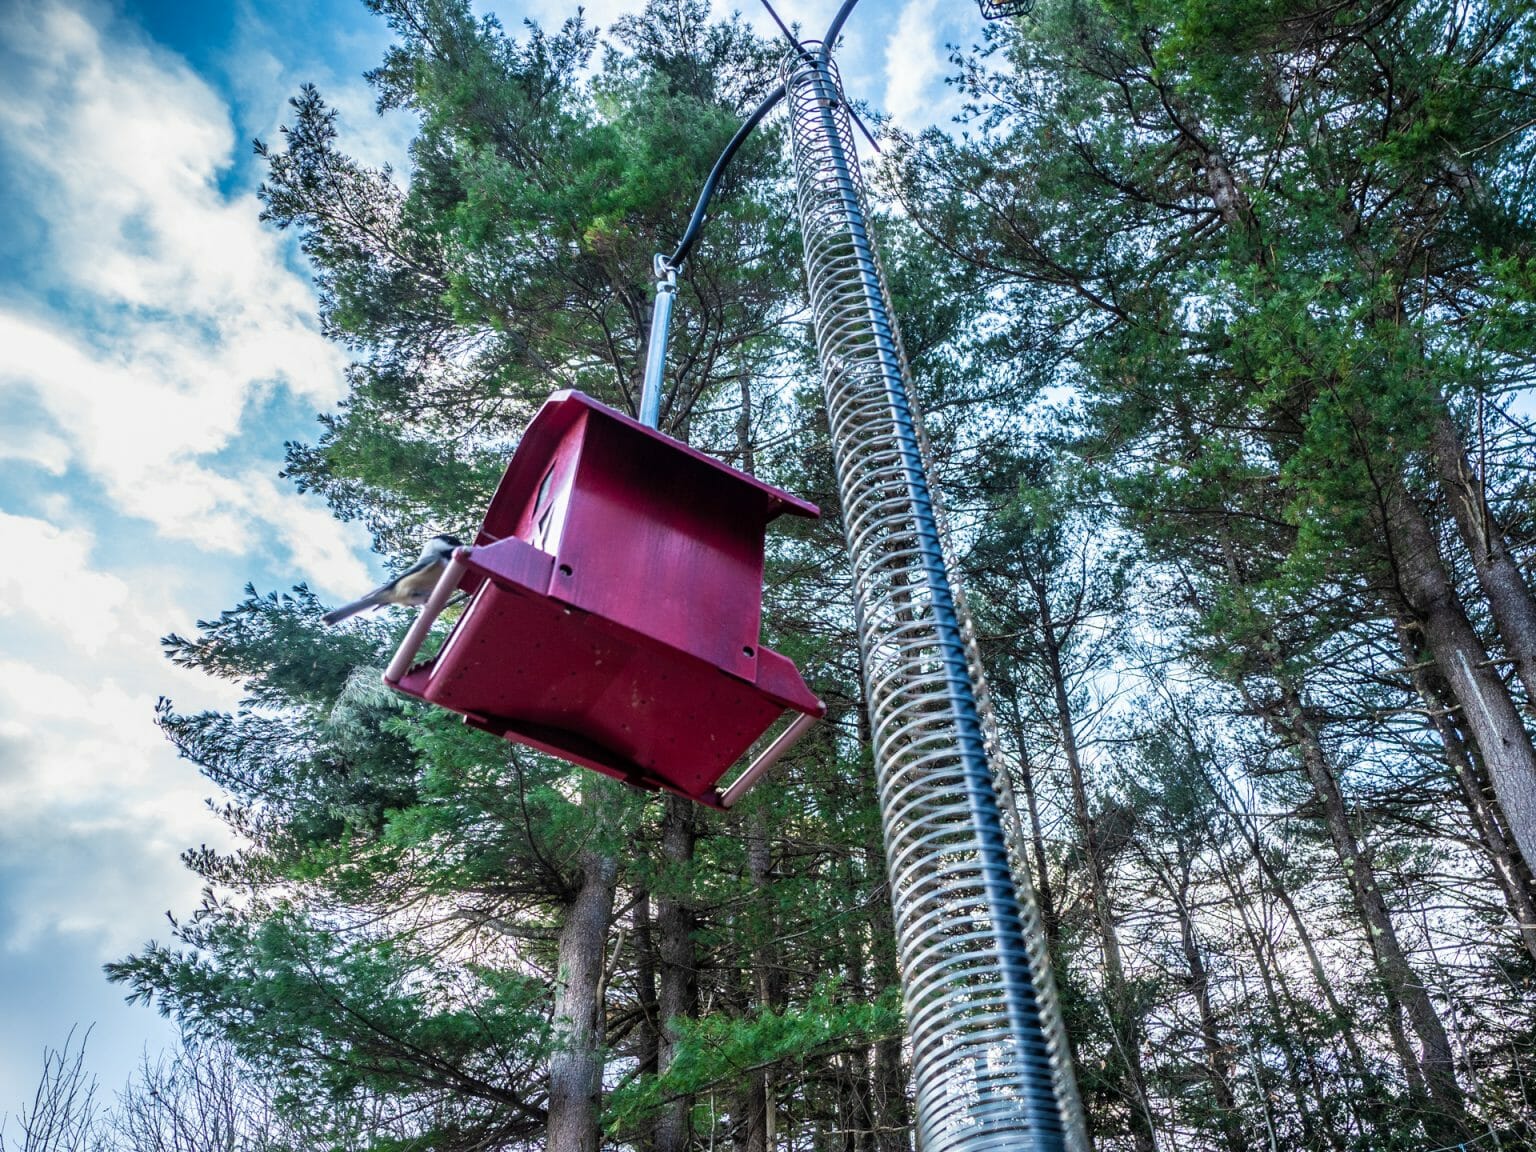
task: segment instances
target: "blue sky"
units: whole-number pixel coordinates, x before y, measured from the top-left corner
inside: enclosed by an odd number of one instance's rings
[[[167,933],[164,912],[192,909],[197,886],[177,858],[184,848],[228,842],[206,807],[212,788],[165,745],[151,722],[155,698],[170,695],[180,709],[233,706],[236,693],[165,662],[157,640],[235,603],[248,580],[264,592],[305,581],[336,602],[357,595],[381,570],[359,528],[334,522],[321,502],[289,490],[277,477],[284,440],[313,438],[315,416],[341,398],[344,355],[320,337],[309,278],[291,238],[259,224],[252,137],[276,141],[290,95],[313,81],[341,114],[344,146],[361,160],[404,168],[409,117],[378,118],[361,74],[380,60],[388,30],[356,0],[122,0],[0,0],[0,545],[0,746],[0,1116],[30,1100],[45,1046],[60,1046],[72,1027],[94,1025],[87,1060],[109,1093],[124,1082],[143,1051],[159,1049],[170,1031],[149,1009],[125,1007],[99,966]],[[976,8],[956,0],[865,0],[850,22],[841,62],[847,91],[916,128],[950,113],[943,44],[975,35]],[[513,29],[527,16],[552,26],[575,8],[552,0],[483,5]],[[782,16],[824,28],[837,0],[778,0]],[[585,10],[599,28],[641,0],[594,0]],[[766,32],[767,16],[742,7]]]

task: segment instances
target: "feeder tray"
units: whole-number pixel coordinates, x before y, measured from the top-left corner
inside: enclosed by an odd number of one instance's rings
[[[552,395],[531,422],[506,470],[473,547],[459,548],[385,674],[385,681],[403,693],[460,713],[472,725],[647,789],[664,789],[712,807],[729,807],[825,710],[790,661],[759,643],[765,531],[781,513],[816,517],[817,507],[719,462],[575,391]],[[469,602],[434,658],[411,664],[432,623],[456,590],[469,594]],[[715,785],[786,711],[797,719],[722,793]]]

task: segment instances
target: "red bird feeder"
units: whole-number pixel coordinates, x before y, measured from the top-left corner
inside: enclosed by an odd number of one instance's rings
[[[531,422],[500,483],[473,548],[459,548],[384,676],[400,692],[461,713],[472,725],[648,789],[665,789],[712,807],[729,807],[825,710],[789,660],[759,643],[765,526],[783,512],[816,518],[817,507],[721,463],[574,391],[552,395]],[[432,623],[456,589],[469,593],[470,601],[434,659],[410,666]],[[788,710],[800,716],[723,794],[716,786],[723,775]]]

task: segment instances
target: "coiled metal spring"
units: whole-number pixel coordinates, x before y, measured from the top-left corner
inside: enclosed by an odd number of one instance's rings
[[[816,46],[804,46],[783,63],[805,259],[849,551],[904,996],[912,1047],[920,1146],[925,1152],[1084,1149],[1086,1140],[1040,918],[1024,862],[1005,835],[1006,777],[989,763],[996,736],[974,637],[944,546],[940,512],[928,483],[925,446],[911,401],[907,365],[875,247],[869,236],[849,114],[833,64]]]

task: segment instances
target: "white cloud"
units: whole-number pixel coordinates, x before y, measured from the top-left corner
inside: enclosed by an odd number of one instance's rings
[[[54,476],[62,475],[68,466],[71,455],[69,445],[60,437],[36,428],[24,428],[18,422],[0,426],[0,459],[11,460],[35,466]]]
[[[196,617],[237,589],[240,567],[283,572],[346,595],[372,582],[357,548],[363,534],[275,479],[279,443],[255,439],[272,404],[291,394],[303,406],[328,407],[342,395],[343,355],[318,333],[312,288],[291,260],[291,240],[260,224],[231,110],[208,82],[104,6],[0,5],[0,195],[28,224],[18,274],[0,286],[0,456],[9,468],[0,492],[0,599],[0,867],[0,956],[9,971],[63,970],[92,983],[56,997],[58,1011],[99,1000],[96,966],[163,932],[162,910],[195,904],[198,882],[177,859],[186,846],[226,843],[227,833],[203,802],[213,788],[177,756],[152,723],[155,700],[165,692],[183,709],[233,706],[239,689],[169,665],[160,654],[160,635],[193,630]],[[58,1043],[76,1018],[66,1017],[7,1039]],[[0,1016],[11,1022],[35,988],[6,987]],[[139,1047],[124,1017],[122,1046]]]
[[[938,24],[939,0],[910,0],[902,10],[885,46],[886,86],[885,97],[886,109],[897,122],[909,128],[925,127],[935,119],[935,107],[943,93],[942,81],[946,66],[946,57]]]
[[[353,544],[353,532],[338,533],[336,523],[320,502],[296,500],[288,486],[268,471],[252,468],[238,477],[243,498],[283,509],[281,517],[274,521],[273,528],[278,544],[290,555],[303,558],[302,570],[317,587],[342,592],[349,600],[378,582],[358,560]]]
[[[362,72],[380,64],[391,37],[384,20],[369,16],[370,23],[349,35],[342,29],[332,30],[348,59],[362,58],[354,73],[338,72],[337,62],[322,50],[337,51],[336,44],[296,45],[281,10],[268,5],[240,4],[235,41],[224,62],[248,119],[247,132],[275,147],[280,146],[280,128],[293,120],[290,102],[304,83],[314,83],[327,103],[337,111],[343,151],[366,167],[379,168],[388,165],[401,174],[409,169],[408,147],[417,128],[417,116],[406,110],[393,109],[381,115],[376,110],[377,92],[360,77]]]
[[[0,18],[0,35],[19,64],[0,79],[0,144],[9,155],[17,191],[46,223],[46,247],[35,263],[31,303],[0,304],[0,395],[29,399],[49,423],[16,429],[11,436],[40,447],[25,457],[58,473],[69,456],[98,482],[119,511],[148,521],[165,538],[196,541],[203,548],[238,553],[262,530],[296,545],[291,526],[301,520],[318,541],[293,550],[291,569],[343,590],[368,582],[365,564],[341,560],[358,539],[295,493],[224,474],[208,459],[235,441],[248,412],[281,385],[316,407],[328,407],[342,395],[343,354],[318,333],[312,289],[287,263],[286,239],[259,224],[251,190],[224,191],[238,145],[228,109],[214,91],[182,62],[124,27],[57,5],[11,6]],[[324,573],[306,571],[312,554],[327,556]]]
[[[29,616],[44,628],[54,643],[63,643],[91,655],[99,652],[104,644],[121,634],[121,614],[130,607],[129,586],[121,578],[87,568],[91,540],[81,533],[70,534],[45,521],[0,512],[0,555],[28,558],[28,563],[0,565],[0,618]]]
[[[234,109],[182,59],[155,44],[106,2],[0,4],[0,207],[25,226],[8,233],[6,280],[0,282],[0,544],[0,702],[0,1017],[0,1115],[30,1092],[31,1054],[96,1018],[111,1026],[93,1041],[93,1066],[106,1057],[124,1071],[160,1026],[151,1012],[121,1009],[119,990],[106,988],[98,967],[164,932],[163,910],[194,906],[198,881],[177,858],[190,845],[227,843],[227,833],[203,801],[215,789],[177,756],[151,721],[162,692],[182,710],[233,707],[240,691],[163,660],[159,636],[194,631],[196,618],[233,599],[242,579],[281,573],[348,597],[374,582],[359,552],[365,536],[277,479],[279,443],[263,431],[291,396],[303,407],[328,408],[342,395],[343,354],[319,335],[309,278],[292,261],[292,239],[261,224]],[[262,98],[274,119],[297,83],[291,59]],[[362,81],[335,85],[338,103],[371,118]],[[400,124],[368,127],[370,149],[398,151]]]
[[[0,568],[0,725],[0,843],[0,921],[8,951],[24,950],[48,932],[86,937],[103,958],[137,944],[154,925],[158,908],[192,899],[196,884],[179,866],[178,851],[190,844],[225,842],[225,832],[202,804],[209,787],[173,753],[151,722],[159,692],[174,691],[183,707],[230,707],[237,690],[170,666],[160,657],[157,639],[168,623],[184,626],[191,621],[171,611],[159,594],[141,595],[132,579],[92,567],[92,535],[31,518],[0,513],[0,554],[29,557],[29,565]],[[149,568],[137,573],[149,590],[169,584]]]

